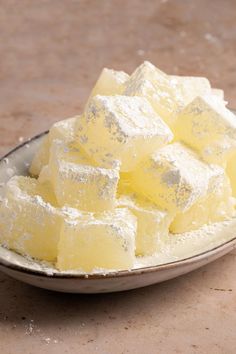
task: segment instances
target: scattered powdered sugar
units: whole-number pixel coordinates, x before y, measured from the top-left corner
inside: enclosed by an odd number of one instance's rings
[[[25,332],[26,335],[32,335],[35,329],[35,326],[34,321],[32,318],[25,326],[26,329]]]
[[[32,318],[30,319],[28,323],[25,326],[25,335],[30,336],[39,335],[39,337],[43,343],[45,343],[48,345],[52,343],[52,344],[56,344],[60,342],[59,341],[57,338],[52,338],[44,335],[44,334],[42,331]],[[27,318],[23,317],[24,320]],[[15,327],[17,326],[15,325],[14,325]]]
[[[44,337],[46,338],[42,338],[42,342],[46,342],[44,343],[48,344],[52,343],[57,344],[59,342],[58,339],[53,339],[49,337]]]
[[[145,52],[143,49],[138,49],[137,52],[138,56],[144,56]]]
[[[205,39],[209,42],[214,44],[219,42],[219,39],[210,33],[205,33],[204,36]]]

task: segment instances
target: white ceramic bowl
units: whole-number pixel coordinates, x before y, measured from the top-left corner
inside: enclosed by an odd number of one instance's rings
[[[180,244],[178,256],[165,257],[165,260],[154,261],[146,262],[129,271],[110,272],[110,273],[83,274],[76,272],[60,272],[51,266],[27,259],[15,253],[0,246],[0,270],[10,276],[14,278],[32,285],[56,291],[78,293],[93,293],[112,292],[138,288],[157,283],[182,275],[209,263],[231,251],[236,245],[236,239],[232,225],[236,224],[236,219],[231,222],[231,231],[226,233],[227,227],[222,229],[218,236],[212,238],[209,234],[201,243],[194,239],[187,242],[193,247],[187,248],[191,251],[182,252]],[[37,136],[17,147],[0,160],[0,182],[3,183],[7,181],[12,174],[23,175],[27,175],[28,166],[43,136],[48,132]]]

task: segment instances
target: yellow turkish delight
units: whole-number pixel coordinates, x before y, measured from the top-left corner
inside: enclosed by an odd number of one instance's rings
[[[0,206],[0,240],[2,244],[22,254],[46,261],[55,261],[57,257],[57,247],[59,239],[62,222],[62,215],[51,203],[50,196],[47,190],[44,190],[42,185],[36,180],[29,177],[13,177],[7,184],[5,188],[5,197]]]
[[[119,172],[118,168],[110,169],[101,168],[90,165],[84,165],[63,161],[58,161],[57,172],[52,177],[52,183],[58,203],[61,207],[65,205],[87,211],[99,212],[105,210],[114,208],[116,192],[119,177]]]
[[[87,154],[85,153],[81,147],[76,146],[72,143],[67,143],[62,140],[56,139],[52,141],[50,149],[50,155],[49,159],[48,168],[52,177],[53,177],[53,174],[57,174],[58,168],[59,165],[61,161],[69,162],[77,164],[89,165],[93,164],[92,160],[88,158]]]
[[[176,115],[178,114],[183,107],[184,103],[182,96],[182,93],[177,84],[176,80],[171,80],[171,78],[166,74],[147,61],[146,61],[138,67],[130,77],[126,84],[126,88],[124,94],[128,96],[138,96],[145,97],[149,102],[160,117],[165,120],[168,125],[172,126],[175,120]]]
[[[107,96],[112,95],[122,95],[125,87],[125,83],[129,77],[130,76],[123,71],[116,71],[111,69],[105,68],[104,68],[101,73],[91,93],[90,98],[96,95],[103,95]]]
[[[202,197],[186,211],[181,213],[178,213],[174,219],[170,227],[170,231],[174,233],[181,233],[197,229],[206,224],[222,221],[232,217],[235,215],[235,200],[232,196],[232,192],[229,181],[223,169],[217,166],[211,166],[212,171],[209,180],[208,189],[206,195]]]
[[[66,143],[76,143],[75,138],[75,126],[77,121],[80,117],[81,116],[77,116],[63,120],[54,123],[49,132],[49,135],[50,143],[52,143],[52,141],[56,139],[64,141]]]
[[[208,187],[208,178],[210,167],[199,159],[195,153],[181,143],[174,143],[166,146],[144,159],[132,173],[132,187],[139,193],[141,193],[155,203],[162,209],[173,212],[184,211],[191,207],[201,196],[205,195]]]
[[[121,162],[121,171],[125,172],[133,169],[138,162],[146,155],[170,142],[173,137],[172,133],[168,127],[154,111],[146,99],[140,97],[114,96],[102,96],[96,95],[90,102],[83,116],[77,122],[77,136],[82,147],[87,153],[91,157],[99,164],[106,167],[111,167],[119,161]]]
[[[185,143],[199,152],[204,160],[211,163],[216,163],[224,165],[229,155],[232,154],[232,149],[234,150],[236,139],[236,119],[234,114],[224,106],[223,101],[211,95],[212,96],[197,97],[188,105],[185,108],[178,117],[175,125],[173,129],[177,140],[179,140]]]
[[[135,245],[136,219],[134,215],[125,208],[122,208],[107,212],[95,215],[90,213],[82,213],[80,217],[73,219],[66,219],[62,228],[58,250],[58,256],[57,267],[61,270],[67,270],[80,269],[84,271],[89,272],[97,268],[120,270],[132,268],[135,260]]]

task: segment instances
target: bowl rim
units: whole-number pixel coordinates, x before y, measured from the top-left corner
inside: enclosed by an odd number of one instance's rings
[[[142,267],[134,269],[126,270],[114,271],[110,271],[106,273],[69,273],[71,271],[61,272],[55,269],[55,274],[53,271],[48,272],[43,269],[33,269],[26,267],[28,266],[13,263],[3,257],[0,256],[0,267],[8,268],[14,271],[26,273],[26,274],[36,276],[50,278],[71,279],[86,280],[93,280],[104,279],[117,278],[129,276],[135,276],[148,273],[158,272],[184,266],[185,265],[197,263],[208,256],[213,256],[219,252],[227,248],[232,248],[232,249],[236,247],[236,236],[231,239],[224,242],[210,249],[189,257],[157,265],[147,266]],[[48,130],[36,135],[20,144],[15,147],[6,154],[0,158],[0,164],[7,158],[28,144],[36,140],[41,138],[50,132]],[[17,254],[18,253],[10,249],[9,251]]]

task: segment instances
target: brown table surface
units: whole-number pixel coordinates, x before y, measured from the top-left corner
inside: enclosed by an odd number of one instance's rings
[[[55,121],[81,112],[86,99],[101,69],[105,66],[130,72],[146,58],[168,73],[208,76],[214,87],[224,88],[230,107],[236,107],[236,0],[193,1],[175,0],[152,1],[148,0],[47,0],[0,0],[0,154],[5,153],[20,141],[46,129]],[[197,271],[168,282],[138,290],[114,294],[86,296],[55,293],[31,287],[0,274],[0,354],[83,353],[119,354],[123,353],[152,354],[184,353],[236,354],[236,252],[232,252],[221,259]]]

